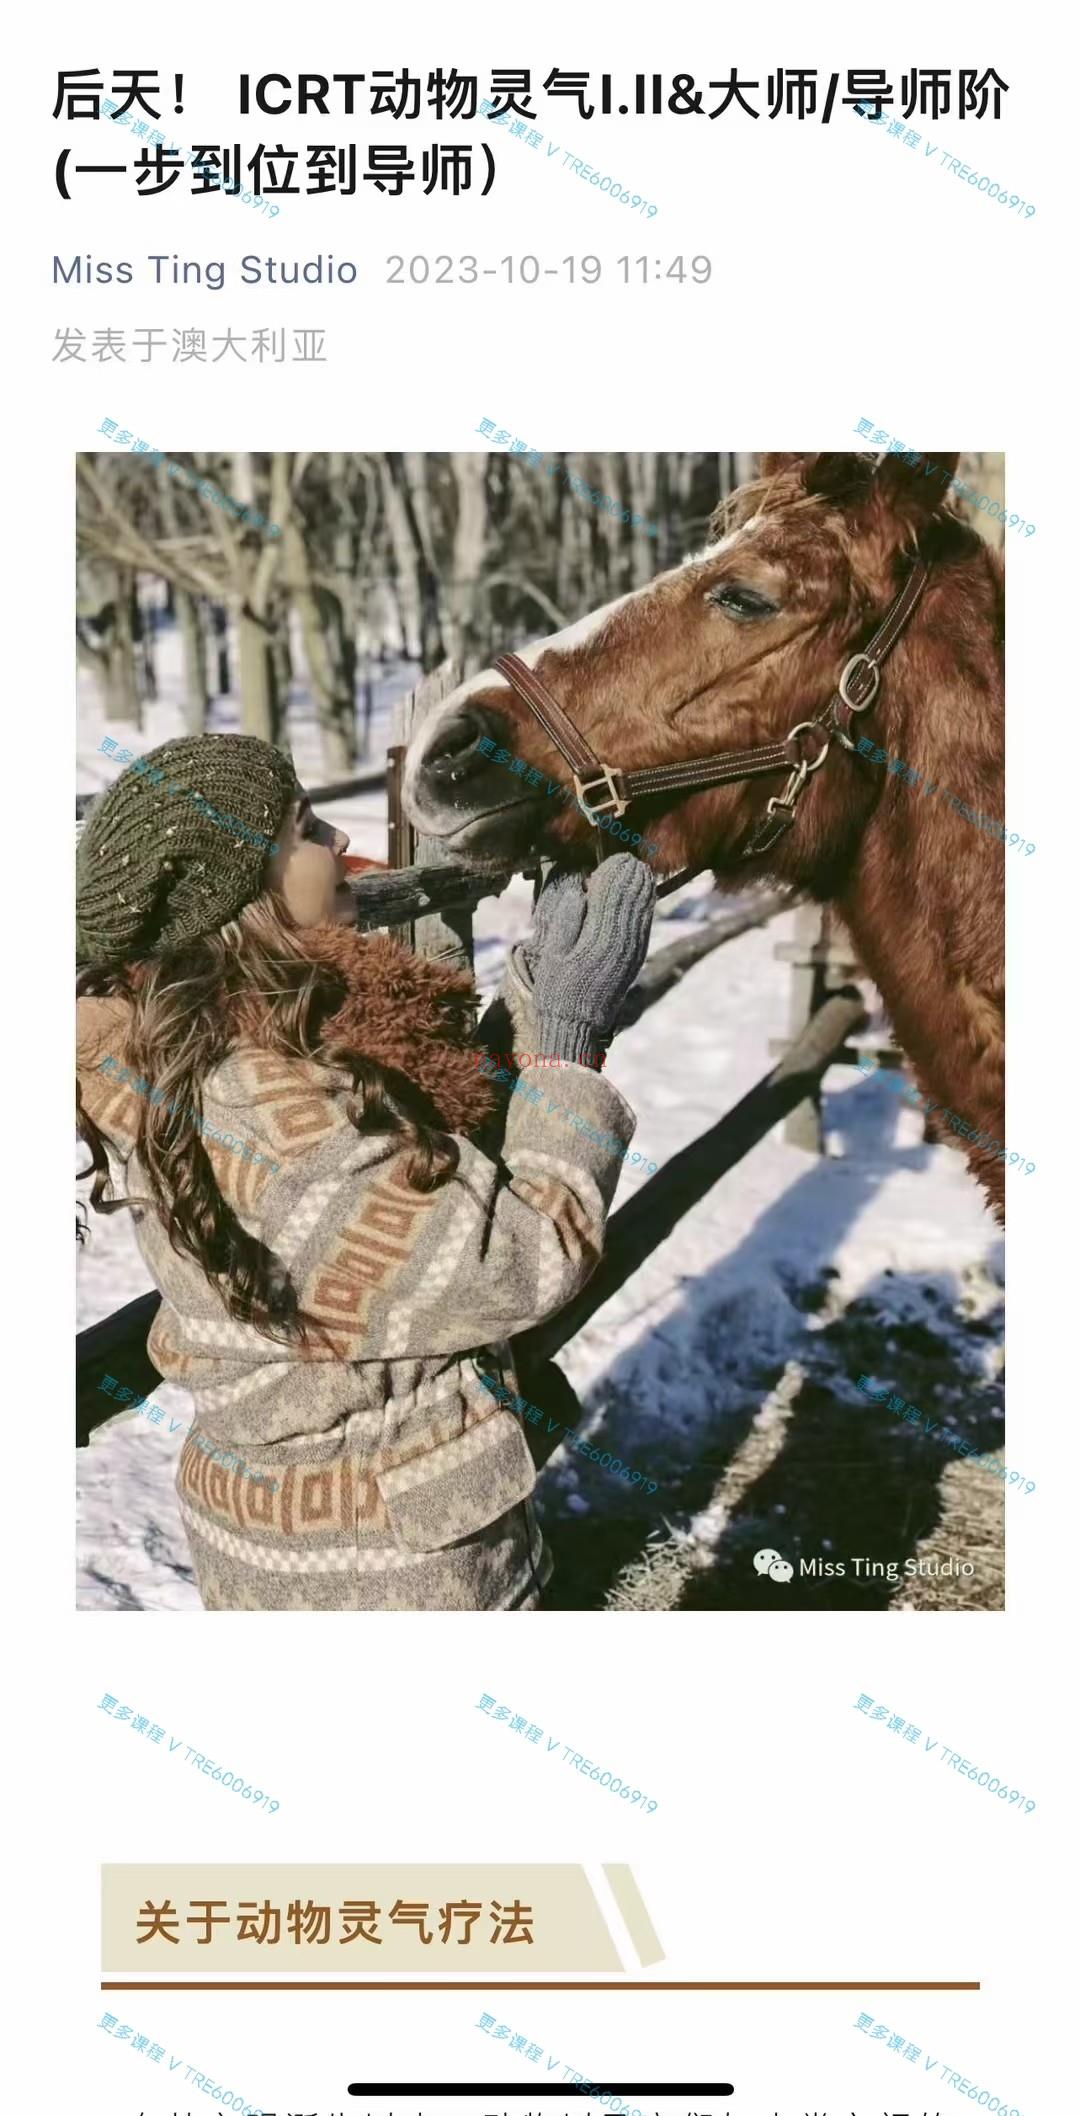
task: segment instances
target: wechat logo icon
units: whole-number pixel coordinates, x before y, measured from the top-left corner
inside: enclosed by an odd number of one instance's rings
[[[766,1575],[776,1581],[784,1583],[790,1582],[793,1576],[793,1567],[775,1550],[763,1549],[756,1553],[753,1561],[755,1569],[759,1575]]]

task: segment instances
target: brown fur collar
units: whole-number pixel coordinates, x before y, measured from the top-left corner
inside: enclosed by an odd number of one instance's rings
[[[478,999],[469,974],[442,969],[382,934],[366,935],[329,924],[305,930],[299,938],[304,954],[333,974],[341,997],[335,1011],[313,1016],[315,1046],[322,1050],[334,1042],[388,1070],[400,1072],[429,1101],[428,1121],[437,1129],[462,1135],[475,1134],[501,1105],[502,1094],[477,1068],[476,1048],[470,1045]],[[106,1050],[127,1063],[125,1044],[131,1005],[125,997],[82,997],[77,1006],[80,1081],[84,1083]],[[264,1004],[246,990],[222,1001],[235,1042],[259,1041],[259,1014]]]
[[[445,1131],[471,1135],[490,1117],[500,1097],[477,1069],[475,1050],[470,1047],[478,998],[469,974],[450,971],[414,954],[387,936],[362,934],[329,924],[304,931],[303,951],[333,973],[347,994],[335,1012],[317,1026],[317,1044],[345,1043],[353,1053],[403,1075],[431,1101],[433,1122]]]

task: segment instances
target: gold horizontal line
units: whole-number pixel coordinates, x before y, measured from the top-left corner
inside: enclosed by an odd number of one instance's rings
[[[258,1981],[101,1981],[100,1990],[111,1992],[221,1991],[272,1992],[378,1991],[401,1992],[486,1992],[707,1991],[835,1992],[888,1991],[980,1991],[981,1981],[685,1981],[668,1979],[651,1981],[457,1981],[275,1981],[268,1977]]]

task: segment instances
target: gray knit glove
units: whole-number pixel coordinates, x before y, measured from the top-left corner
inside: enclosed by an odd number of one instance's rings
[[[552,874],[538,898],[531,935],[513,951],[513,963],[531,990],[541,1044],[547,1055],[577,1063],[594,1062],[615,1028],[620,1009],[645,960],[655,904],[656,884],[653,872],[631,854],[607,857],[586,879],[578,872]]]

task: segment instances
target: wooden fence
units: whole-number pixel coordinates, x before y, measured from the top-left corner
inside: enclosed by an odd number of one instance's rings
[[[636,1021],[713,951],[798,904],[795,938],[775,951],[793,966],[789,1034],[776,1063],[736,1107],[661,1167],[609,1221],[601,1263],[580,1295],[556,1316],[515,1338],[511,1347],[520,1387],[544,1408],[581,1415],[572,1388],[552,1358],[663,1242],[687,1212],[782,1119],[791,1143],[820,1152],[820,1087],[829,1065],[855,1062],[848,1039],[867,1022],[863,994],[850,980],[855,970],[849,949],[824,912],[784,891],[769,888],[752,894],[738,910],[712,917],[699,932],[676,939],[650,956],[624,1010],[624,1026]],[[401,807],[400,782],[404,749],[459,678],[449,667],[426,679],[400,706],[387,762],[390,870],[351,877],[360,929],[389,928],[414,950],[452,967],[473,967],[473,915],[481,901],[502,893],[514,871],[495,863],[466,867],[455,861],[440,842],[416,834]],[[94,1428],[123,1413],[97,1388],[103,1374],[120,1368],[139,1393],[150,1391],[161,1379],[146,1353],[146,1337],[161,1297],[150,1292],[79,1335],[76,1444],[85,1446]],[[355,790],[352,782],[315,791],[324,804]],[[551,1451],[532,1426],[524,1428],[539,1462]],[[682,883],[677,877],[660,885],[661,897]],[[540,868],[524,870],[540,883]]]

